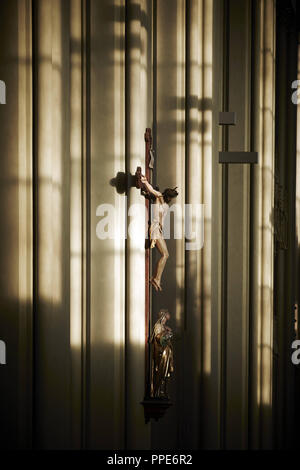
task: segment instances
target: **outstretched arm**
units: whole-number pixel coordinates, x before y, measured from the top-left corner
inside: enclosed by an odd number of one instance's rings
[[[148,182],[146,177],[142,175],[141,178],[141,182],[144,184],[148,191],[156,197],[162,197],[162,195],[159,191],[155,190],[149,182]]]

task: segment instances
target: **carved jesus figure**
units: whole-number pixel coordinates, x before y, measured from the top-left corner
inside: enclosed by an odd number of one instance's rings
[[[169,208],[170,201],[178,196],[178,193],[175,188],[166,188],[162,193],[159,191],[154,189],[145,176],[141,175],[141,181],[149,193],[154,196],[155,201],[154,205],[153,218],[150,228],[150,234],[151,248],[156,247],[160,255],[160,257],[156,265],[154,273],[149,282],[152,284],[156,291],[162,291],[161,279],[169,254],[163,234],[163,226],[164,220]]]

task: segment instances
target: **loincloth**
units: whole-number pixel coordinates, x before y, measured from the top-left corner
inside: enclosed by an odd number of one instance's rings
[[[151,224],[149,232],[150,238],[151,245],[150,243],[150,248],[154,248],[156,244],[157,239],[162,239],[163,237],[162,225],[158,222],[155,221]]]

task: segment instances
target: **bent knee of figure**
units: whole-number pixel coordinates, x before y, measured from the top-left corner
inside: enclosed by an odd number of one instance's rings
[[[166,259],[170,258],[169,257],[169,252],[164,252],[163,257]]]

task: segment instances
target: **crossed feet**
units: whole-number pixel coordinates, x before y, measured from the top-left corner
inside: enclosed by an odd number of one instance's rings
[[[149,282],[152,284],[156,291],[162,291],[162,288],[159,281],[153,277],[152,277]]]

